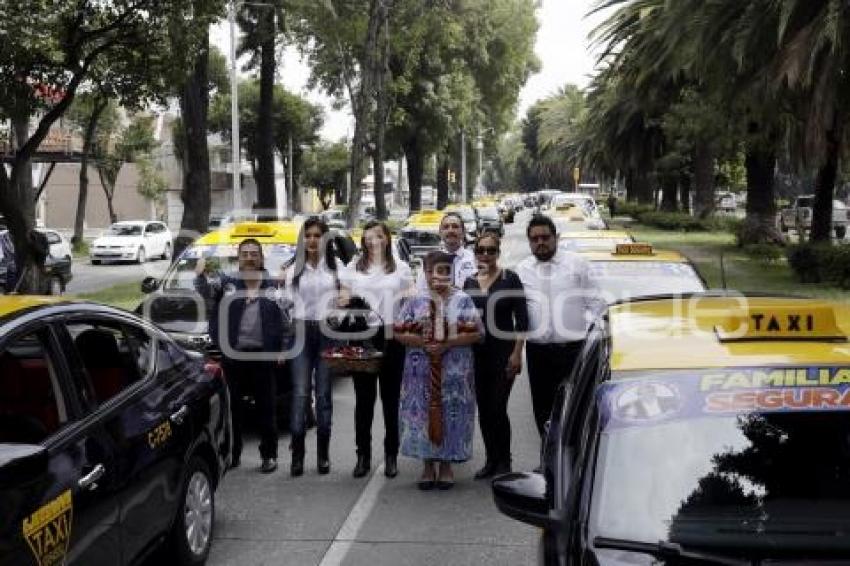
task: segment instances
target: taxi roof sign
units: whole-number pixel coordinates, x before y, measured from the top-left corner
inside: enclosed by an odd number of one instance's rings
[[[276,231],[275,226],[269,224],[246,222],[245,223],[241,223],[233,228],[232,235],[236,237],[271,237],[275,235]]]
[[[652,244],[642,243],[620,243],[616,245],[614,253],[616,255],[654,255],[654,250]]]
[[[826,306],[818,306],[802,307],[791,304],[789,305],[776,305],[768,309],[755,309],[740,311],[729,316],[714,328],[720,342],[773,340],[782,341],[847,341],[846,337],[838,326],[833,308]]]

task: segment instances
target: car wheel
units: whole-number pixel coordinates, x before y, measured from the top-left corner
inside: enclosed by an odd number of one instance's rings
[[[170,243],[165,246],[163,253],[161,257],[164,260],[169,260],[171,257],[171,245]]]
[[[842,240],[846,237],[847,228],[846,226],[835,226],[835,233],[837,238]]]
[[[93,259],[91,259],[91,264],[94,265],[99,265],[101,264],[101,260]]]
[[[189,462],[188,468],[182,491],[182,499],[172,528],[171,539],[174,556],[178,564],[186,566],[202,565],[206,560],[211,546],[215,507],[215,494],[209,468],[203,460],[194,456]]]
[[[137,263],[141,264],[145,263],[147,259],[146,257],[146,253],[144,248],[139,248],[136,259]]]
[[[49,279],[48,286],[49,294],[53,296],[57,296],[61,295],[64,291],[64,287],[62,283],[61,278],[57,276],[51,276]]]

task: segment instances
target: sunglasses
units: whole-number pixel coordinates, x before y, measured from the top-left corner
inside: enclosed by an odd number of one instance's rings
[[[492,255],[494,256],[500,254],[500,249],[497,247],[476,247],[474,251],[476,255]]]

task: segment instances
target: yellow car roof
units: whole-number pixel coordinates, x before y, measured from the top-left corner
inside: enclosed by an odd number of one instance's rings
[[[237,244],[246,238],[253,238],[263,243],[296,245],[301,224],[301,222],[242,222],[227,226],[204,235],[192,245],[218,245]]]
[[[611,368],[616,371],[656,369],[718,368],[751,367],[847,365],[850,361],[850,305],[822,300],[781,297],[759,297],[695,295],[683,298],[639,301],[611,306],[608,313],[611,336]]]
[[[627,231],[605,230],[584,230],[582,231],[577,231],[563,232],[559,235],[559,239],[598,239],[627,240],[634,241],[633,237]]]
[[[0,317],[10,315],[20,311],[34,307],[68,302],[68,299],[64,297],[48,296],[14,295],[0,295]]]
[[[653,262],[676,263],[691,263],[689,259],[678,251],[670,250],[654,249],[652,254],[618,254],[614,252],[598,251],[579,251],[578,253],[587,260],[591,262],[606,262],[610,261],[625,262]]]

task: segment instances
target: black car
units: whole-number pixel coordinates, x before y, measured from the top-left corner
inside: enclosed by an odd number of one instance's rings
[[[574,372],[556,394],[543,445],[540,472],[506,474],[493,481],[496,504],[504,514],[541,528],[540,563],[545,565],[754,564],[850,564],[850,537],[846,528],[850,514],[850,369],[846,347],[850,329],[846,305],[814,299],[705,293],[673,297],[662,296],[614,305],[590,332]],[[796,320],[817,320],[822,326],[796,324]]]
[[[184,349],[153,325],[126,312],[103,306],[44,297],[0,296],[0,519],[0,562],[5,565],[70,564],[111,566],[138,563],[165,542],[169,551],[168,564],[203,564],[210,548],[215,507],[215,491],[228,466],[231,441],[230,401],[219,369]]]

